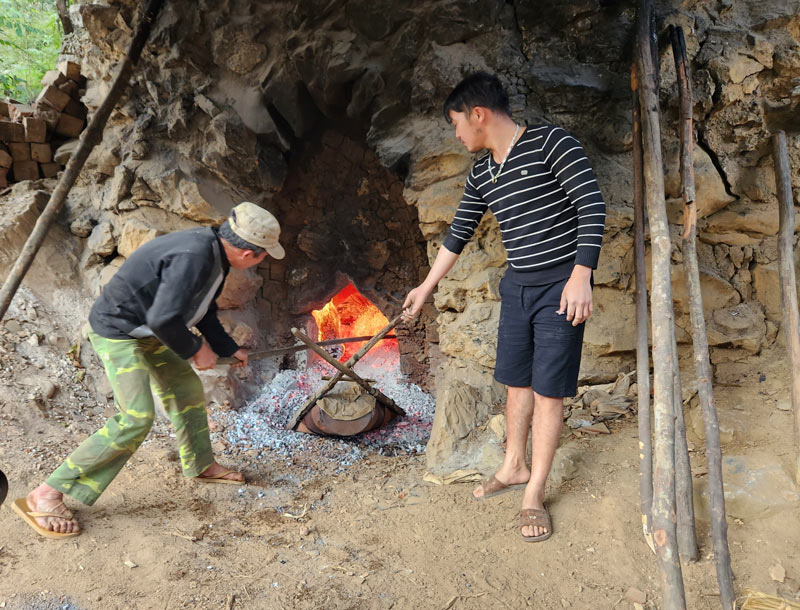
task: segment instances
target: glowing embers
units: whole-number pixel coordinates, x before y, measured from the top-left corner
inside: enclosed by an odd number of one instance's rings
[[[342,338],[362,336],[372,337],[388,324],[388,320],[375,305],[357,291],[356,287],[351,283],[334,296],[322,309],[311,312],[318,329],[317,340],[321,341],[335,338]],[[330,351],[340,360],[345,361],[362,346],[363,342],[342,344],[340,349]]]

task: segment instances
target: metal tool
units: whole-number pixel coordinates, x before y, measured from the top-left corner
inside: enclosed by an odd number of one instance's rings
[[[248,354],[248,360],[259,359],[267,357],[289,354],[304,350],[312,349],[308,345],[301,343],[294,345],[276,349],[253,352]],[[358,337],[336,338],[318,342],[316,345],[323,347],[342,344],[367,341],[373,338],[372,336],[360,336]],[[222,357],[217,360],[217,364],[234,364],[240,361],[234,357]],[[396,335],[389,335],[382,338],[385,339],[397,339]]]

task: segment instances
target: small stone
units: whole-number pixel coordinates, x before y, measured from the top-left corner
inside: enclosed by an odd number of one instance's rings
[[[778,410],[785,411],[791,411],[792,409],[792,405],[790,401],[786,400],[780,400],[776,402],[776,407]]]
[[[124,565],[129,568],[135,568],[139,566],[134,562],[129,560],[125,560],[127,561],[124,561]]]
[[[624,597],[625,599],[634,603],[644,605],[647,601],[647,597],[646,593],[634,587],[632,587],[627,590]]]

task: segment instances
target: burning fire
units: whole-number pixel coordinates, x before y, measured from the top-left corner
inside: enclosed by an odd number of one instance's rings
[[[375,305],[358,292],[355,286],[351,283],[334,296],[322,309],[311,312],[318,329],[317,341],[335,338],[342,338],[358,336],[373,336],[388,324],[388,320]],[[345,361],[364,344],[359,342],[344,344],[344,353],[339,359]]]

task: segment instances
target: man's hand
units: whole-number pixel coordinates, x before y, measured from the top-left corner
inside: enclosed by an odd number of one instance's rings
[[[240,368],[246,366],[248,363],[248,354],[245,350],[241,348],[231,355],[241,361],[230,366],[233,368]]]
[[[192,357],[192,362],[196,369],[201,370],[207,370],[215,367],[217,362],[217,355],[208,345],[204,340],[201,347]]]
[[[562,292],[560,304],[559,314],[566,314],[566,319],[576,326],[588,319],[592,312],[592,305],[591,268],[580,265],[576,265]]]
[[[407,323],[412,321],[419,313],[428,297],[429,297],[432,291],[427,289],[424,285],[421,285],[409,292],[403,304],[403,308],[402,317],[403,321]]]

